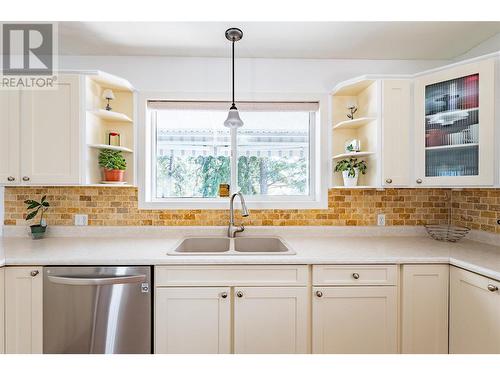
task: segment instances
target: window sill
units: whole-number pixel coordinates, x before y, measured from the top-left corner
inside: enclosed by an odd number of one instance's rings
[[[139,209],[145,209],[156,210],[160,209],[171,210],[226,210],[229,208],[229,198],[201,199],[194,199],[187,198],[183,199],[162,200],[154,201],[139,201]],[[262,209],[328,209],[328,204],[327,199],[321,200],[291,200],[271,201],[253,200],[249,197],[245,197],[246,204],[250,210],[255,209],[259,210]],[[234,201],[238,208],[240,204],[238,198]]]

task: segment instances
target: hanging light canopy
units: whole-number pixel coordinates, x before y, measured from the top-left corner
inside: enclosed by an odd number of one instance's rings
[[[232,104],[229,110],[228,117],[224,122],[224,126],[231,128],[238,128],[243,126],[243,122],[240,118],[239,113],[235,104],[235,98],[234,69],[234,48],[235,42],[241,40],[243,33],[240,29],[236,28],[229,28],[225,33],[226,38],[232,43]]]

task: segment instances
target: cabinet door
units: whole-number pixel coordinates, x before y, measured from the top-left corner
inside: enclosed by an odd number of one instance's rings
[[[411,121],[410,114],[410,80],[384,80],[383,84],[382,107],[382,184],[386,186],[408,186],[410,183],[410,125]]]
[[[5,328],[4,322],[5,324],[4,317],[5,306],[4,289],[5,291],[4,284],[4,268],[0,268],[0,354],[1,354],[5,353],[5,349],[4,345],[5,341],[5,333],[4,326]]]
[[[7,184],[12,184],[19,183],[19,162],[20,148],[19,139],[20,125],[19,92],[10,90],[0,90],[0,185]]]
[[[239,354],[285,354],[308,353],[308,290],[304,287],[235,287],[234,292],[234,353]]]
[[[157,288],[155,298],[155,353],[162,354],[213,354],[220,353],[225,354],[230,353],[230,336],[231,320],[230,288],[202,288],[188,287],[186,288]]]
[[[500,293],[494,287],[500,287],[500,282],[494,281],[482,276],[451,266],[450,277],[450,353],[457,354],[466,354],[470,353],[485,354],[493,353],[500,354]]]
[[[22,127],[21,140],[21,182],[31,184],[78,184],[80,180],[80,110],[79,77],[68,75],[58,75],[57,89],[51,90],[38,90],[22,91],[21,96],[21,123]]]
[[[449,265],[403,265],[402,301],[402,352],[406,354],[448,354],[448,313]]]
[[[313,324],[313,353],[320,354],[364,354],[397,353],[397,287],[391,286],[378,287],[374,286],[365,287],[313,287],[313,314],[312,318]]]
[[[459,66],[423,76],[415,80],[415,121],[416,183],[423,186],[433,186],[492,185],[494,181],[494,85],[495,81],[494,72],[495,64],[493,60],[484,60],[479,62]]]
[[[42,267],[5,267],[5,352],[11,354],[25,354],[34,353],[38,354],[42,353],[43,339],[43,288]]]

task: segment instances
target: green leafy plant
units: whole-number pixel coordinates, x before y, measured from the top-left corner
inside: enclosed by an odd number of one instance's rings
[[[43,224],[43,216],[45,211],[47,211],[50,206],[49,202],[46,201],[46,196],[43,196],[40,201],[41,202],[38,202],[34,200],[26,200],[23,202],[27,205],[27,209],[28,213],[26,217],[26,221],[30,220],[34,218],[40,213],[40,221],[39,225],[42,226]]]
[[[364,160],[357,162],[359,161],[355,158],[351,158],[349,159],[345,159],[341,160],[336,164],[335,168],[335,172],[341,172],[348,171],[348,177],[355,177],[356,173],[355,169],[358,169],[360,174],[366,174],[367,166],[365,161]]]
[[[117,150],[103,149],[100,153],[98,158],[99,166],[109,170],[126,170],[127,164],[125,159],[122,154],[122,152]]]

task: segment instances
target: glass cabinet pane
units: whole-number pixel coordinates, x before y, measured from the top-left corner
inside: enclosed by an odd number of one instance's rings
[[[433,84],[425,87],[425,173],[427,177],[448,176],[474,176],[479,174],[479,81],[479,73],[463,77]]]

